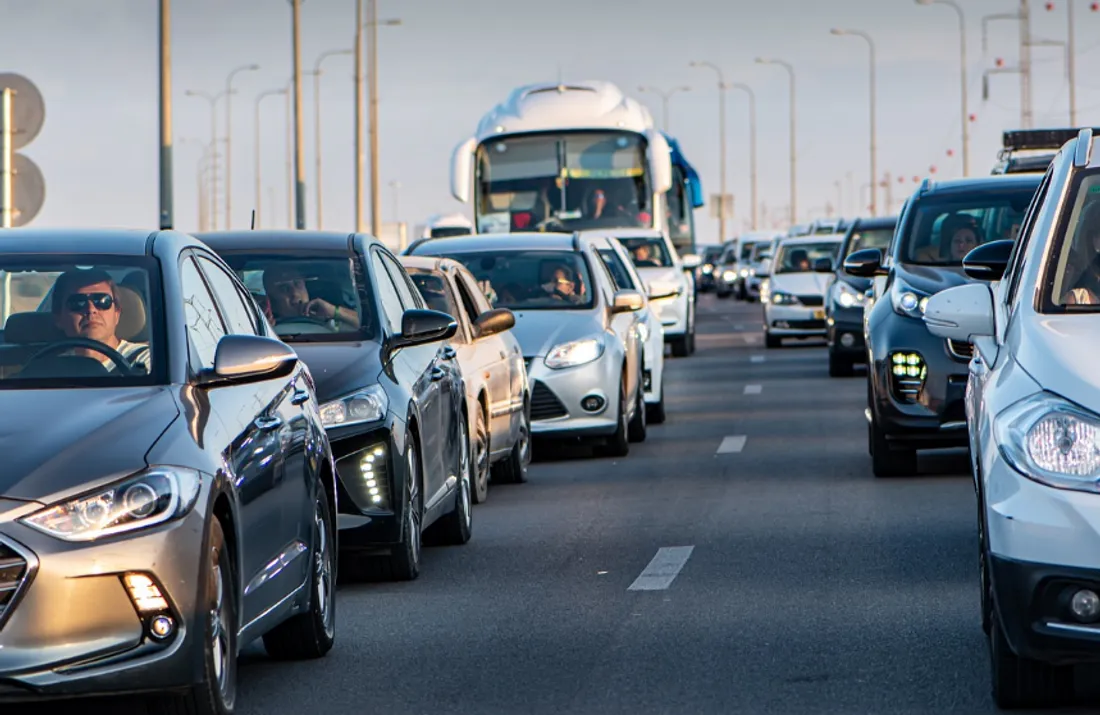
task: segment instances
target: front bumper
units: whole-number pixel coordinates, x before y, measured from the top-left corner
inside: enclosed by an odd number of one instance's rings
[[[843,308],[835,305],[830,308],[826,320],[826,336],[830,351],[856,362],[862,363],[866,361],[866,349],[863,331],[863,306]]]
[[[361,550],[391,546],[400,543],[403,498],[408,472],[407,466],[404,423],[391,413],[382,422],[371,425],[356,425],[328,430],[338,477],[338,521],[340,550]]]
[[[0,620],[0,702],[102,694],[111,695],[182,689],[202,681],[204,652],[201,602],[206,525],[211,485],[206,481],[194,509],[183,519],[91,543],[68,543],[30,529],[16,521],[39,507],[21,504],[0,514],[0,561],[16,556],[26,562],[22,585]],[[141,573],[152,579],[168,603],[168,610],[141,613],[122,579],[129,573]],[[171,618],[176,627],[167,638],[154,638],[149,625],[158,614]]]
[[[614,433],[618,426],[619,399],[621,363],[606,350],[598,360],[580,366],[561,369],[547,368],[542,357],[526,358],[531,389],[531,435],[547,437],[554,436],[569,437],[606,436]],[[603,399],[599,410],[588,412],[581,405],[582,400],[592,395]]]
[[[825,336],[825,307],[811,307],[800,305],[776,305],[768,302],[764,307],[765,329],[767,333],[778,336]]]
[[[968,376],[968,358],[952,356],[947,341],[931,334],[921,321],[897,314],[887,300],[875,306],[869,334],[871,361],[869,376],[874,382],[874,408],[876,422],[888,441],[912,448],[942,448],[966,446],[968,442],[965,409],[965,393]],[[918,388],[902,382],[911,378],[897,378],[892,374],[894,353],[915,354],[921,356],[926,373]],[[916,393],[910,396],[904,395],[906,390],[916,389]]]

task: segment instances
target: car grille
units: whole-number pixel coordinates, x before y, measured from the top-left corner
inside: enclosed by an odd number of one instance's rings
[[[972,358],[973,354],[973,345],[967,342],[948,339],[947,342],[948,350],[954,357],[968,360]]]
[[[796,297],[804,306],[811,307],[820,307],[825,303],[822,295],[800,295]]]
[[[0,542],[0,626],[2,626],[10,606],[14,605],[15,599],[27,575],[27,561],[13,550]]]
[[[565,416],[569,413],[556,395],[543,383],[536,380],[532,391],[531,402],[531,421],[551,419]]]

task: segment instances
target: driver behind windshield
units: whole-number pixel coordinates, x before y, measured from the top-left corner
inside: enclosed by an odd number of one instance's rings
[[[53,292],[52,311],[55,322],[68,338],[82,338],[98,342],[117,351],[134,367],[150,371],[150,353],[148,344],[128,342],[117,337],[116,332],[123,312],[118,299],[118,287],[106,271],[95,269],[79,269],[63,273],[56,281]],[[87,348],[75,348],[71,353],[85,357],[91,357],[102,363],[108,371],[115,371],[118,366],[107,356],[95,350]]]
[[[311,298],[306,285],[306,280],[299,270],[290,264],[268,267],[263,274],[264,289],[270,303],[270,308],[275,324],[288,320],[305,317],[318,321],[333,321],[353,330],[360,329],[360,318],[357,311],[342,305],[338,306],[322,298]]]
[[[572,269],[563,263],[556,263],[550,271],[550,280],[545,283],[541,284],[542,289],[553,299],[574,303],[580,303],[585,301],[583,284],[578,290],[576,278]]]
[[[661,267],[660,261],[654,256],[652,247],[647,243],[641,243],[636,246],[632,250],[634,262],[636,266],[645,267]]]

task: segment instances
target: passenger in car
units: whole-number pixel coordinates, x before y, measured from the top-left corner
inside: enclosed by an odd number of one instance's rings
[[[361,326],[358,311],[345,306],[337,306],[323,298],[312,298],[306,286],[306,280],[298,269],[291,265],[276,265],[265,269],[263,276],[264,289],[270,303],[270,309],[276,323],[283,320],[305,317],[323,321],[334,320],[352,329],[357,329]]]
[[[1063,305],[1100,305],[1100,201],[1092,201],[1082,210],[1074,238],[1071,253],[1066,263],[1062,299]]]
[[[943,221],[940,228],[940,241],[923,247],[916,252],[916,259],[923,263],[957,262],[962,260],[967,253],[982,242],[982,232],[977,220],[971,215],[954,213],[947,216]]]
[[[131,342],[119,339],[116,334],[122,314],[120,295],[120,288],[106,271],[95,269],[78,269],[61,274],[56,281],[53,292],[52,311],[56,325],[68,338],[83,338],[96,341],[116,350],[134,366],[150,371],[150,351],[147,343]],[[86,357],[92,357],[101,362],[109,372],[118,368],[111,359],[95,350],[77,348],[72,353]],[[139,304],[135,309],[143,308]]]

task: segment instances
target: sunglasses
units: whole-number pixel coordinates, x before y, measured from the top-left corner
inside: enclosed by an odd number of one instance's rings
[[[78,293],[67,296],[65,304],[68,310],[75,313],[82,313],[87,311],[90,304],[100,311],[105,311],[111,309],[115,304],[113,296],[108,293]]]

